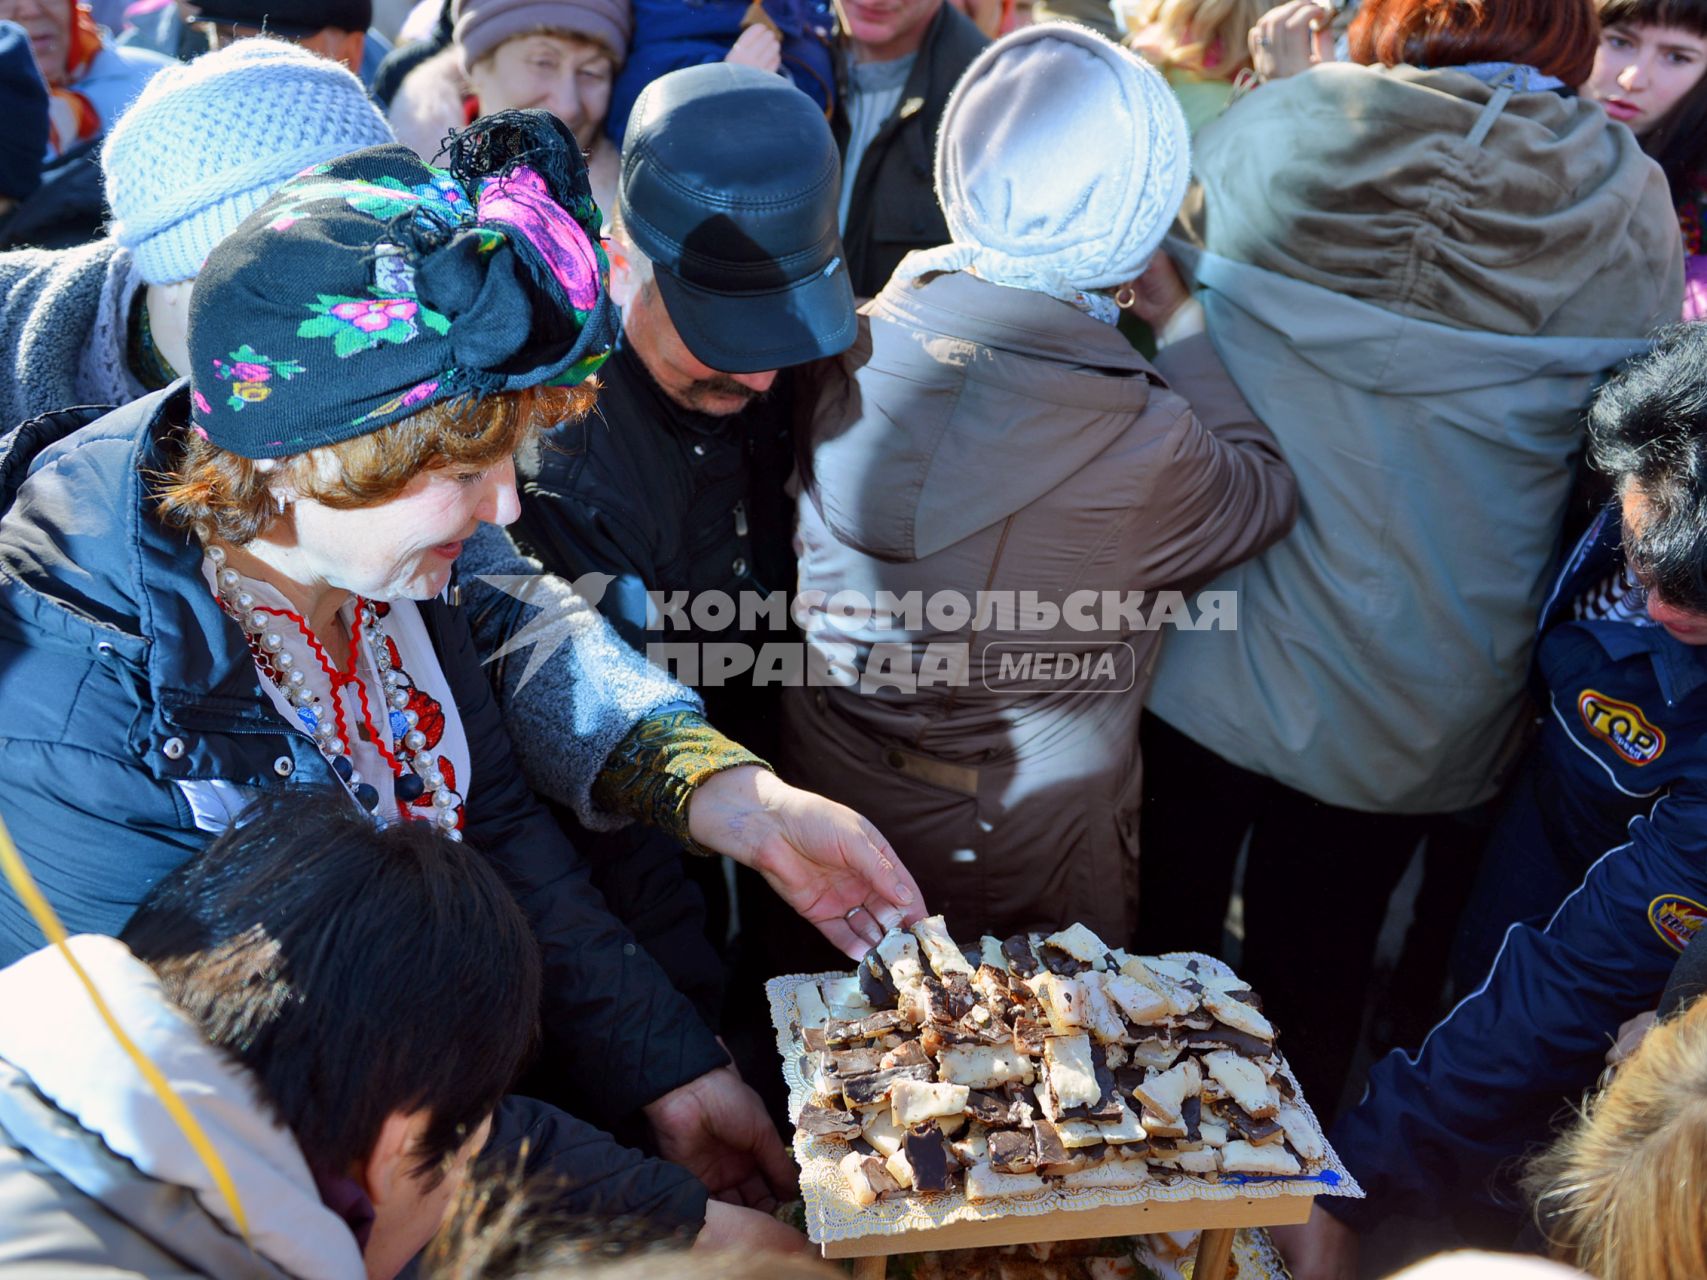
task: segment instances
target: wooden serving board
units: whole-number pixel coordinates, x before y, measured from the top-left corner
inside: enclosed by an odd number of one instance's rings
[[[1191,1230],[1211,1231],[1303,1223],[1308,1218],[1314,1198],[1307,1195],[1233,1201],[1160,1202],[1059,1211],[1032,1217],[1010,1217],[955,1223],[940,1228],[828,1241],[822,1247],[823,1257],[838,1259],[1091,1238],[1110,1238]]]

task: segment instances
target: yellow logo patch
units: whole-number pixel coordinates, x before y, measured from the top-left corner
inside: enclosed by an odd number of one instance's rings
[[[1707,921],[1707,908],[1692,900],[1678,895],[1663,895],[1651,901],[1647,916],[1655,930],[1666,943],[1681,953]]]
[[[1647,719],[1641,709],[1634,704],[1610,698],[1592,689],[1587,689],[1578,698],[1579,713],[1589,732],[1606,742],[1625,760],[1635,766],[1644,766],[1659,758],[1665,749],[1666,741],[1664,733]]]

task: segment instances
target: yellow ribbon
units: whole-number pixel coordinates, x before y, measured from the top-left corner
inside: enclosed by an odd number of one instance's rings
[[[4,825],[0,820],[0,869],[49,941],[69,965],[85,989],[103,1023],[146,1080],[210,1174],[245,1242],[249,1241],[249,1229],[235,1183],[215,1147],[165,1077],[122,1028],[92,980],[67,945],[66,931],[37,885],[20,856]]]

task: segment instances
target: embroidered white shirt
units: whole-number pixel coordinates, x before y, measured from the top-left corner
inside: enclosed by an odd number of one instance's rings
[[[392,601],[379,627],[394,643],[398,664],[393,668],[405,693],[418,692],[411,700],[421,719],[419,728],[428,734],[428,749],[438,757],[445,781],[466,801],[472,776],[469,745],[448,684],[414,600]],[[364,628],[360,643],[355,646],[355,679],[340,686],[335,697],[345,731],[342,735],[357,776],[346,788],[358,781],[373,786],[380,797],[373,816],[384,825],[402,818],[395,793],[396,777],[379,744],[394,755],[410,727],[402,711],[391,706],[375,658],[376,636]],[[299,617],[283,594],[267,583],[244,577],[241,583],[260,609],[276,611],[274,628],[310,688],[321,697],[319,712],[336,721],[329,679]],[[310,712],[292,704],[287,694],[256,664],[260,682],[277,713],[298,732],[313,737]],[[356,605],[354,597],[338,611],[347,632],[353,632]],[[425,820],[435,816],[430,794],[424,794],[415,813]],[[211,590],[215,589],[214,567],[204,560],[201,570]],[[442,728],[431,713],[436,709],[442,716]]]

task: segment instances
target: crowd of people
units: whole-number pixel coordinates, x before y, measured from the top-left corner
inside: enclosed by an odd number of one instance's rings
[[[1412,1256],[1467,1245],[1415,1275],[1707,1276],[1707,1010],[1693,940],[1707,912],[1707,398],[1707,0],[554,0],[0,0],[0,821],[0,1077],[0,1274],[329,1278],[821,1274],[775,1206],[796,1194],[762,979],[845,967],[895,925],[940,913],[956,938],[1088,925],[1114,946],[1223,955],[1261,995],[1293,1069],[1367,1198],[1323,1198],[1308,1224],[1273,1233],[1297,1280],[1384,1275],[1399,1220]],[[1402,984],[1378,971],[1378,942],[1409,870]],[[665,1251],[612,1265],[613,1243]]]

